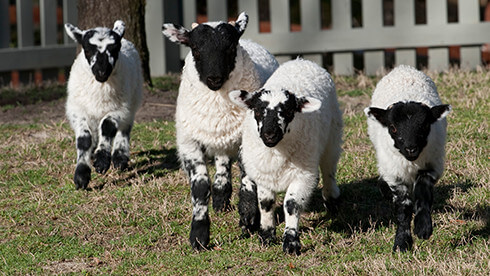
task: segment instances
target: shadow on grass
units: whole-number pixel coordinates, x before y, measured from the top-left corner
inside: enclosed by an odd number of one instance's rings
[[[141,160],[137,161],[133,166],[137,171],[138,174],[151,174],[157,177],[160,177],[171,171],[179,170],[180,166],[177,155],[177,152],[175,148],[168,149],[164,148],[159,150],[151,149],[146,151],[142,151],[135,153],[136,157]]]
[[[321,187],[315,190],[306,212],[316,212],[324,214],[320,217],[310,222],[314,228],[324,225],[328,225],[328,229],[340,233],[351,235],[355,233],[367,231],[369,229],[378,229],[381,227],[386,227],[394,223],[394,206],[392,205],[390,192],[387,184],[378,180],[378,178],[369,178],[340,185],[341,195],[334,209],[327,205],[328,210],[325,213],[325,208],[321,194]],[[471,236],[479,236],[488,238],[490,234],[490,206],[478,205],[476,209],[461,208],[457,208],[451,205],[448,201],[452,198],[455,188],[465,192],[475,185],[472,181],[467,180],[453,185],[436,185],[434,189],[434,198],[433,213],[455,212],[462,213],[462,220],[469,220],[482,219],[486,225],[482,228],[471,232]]]
[[[164,148],[159,150],[153,149],[137,152],[131,155],[136,161],[126,169],[126,177],[117,177],[112,180],[111,184],[119,186],[130,186],[131,184],[130,180],[135,178],[139,175],[150,174],[155,177],[161,177],[172,171],[180,169],[176,149],[172,148],[168,149]],[[97,190],[101,190],[109,183],[104,183],[87,189],[87,191]]]
[[[312,226],[316,228],[323,224],[329,224],[328,229],[333,231],[351,235],[355,232],[364,232],[373,227],[377,229],[383,225],[387,227],[392,217],[391,202],[383,197],[378,186],[378,178],[369,178],[340,185],[341,195],[339,199],[333,204],[327,204],[327,212],[325,213],[325,208],[321,193],[321,187],[315,190],[306,212],[319,212],[325,214],[317,219],[316,221],[312,221]]]

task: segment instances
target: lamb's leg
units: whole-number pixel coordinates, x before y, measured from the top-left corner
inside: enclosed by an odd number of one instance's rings
[[[407,186],[401,184],[396,185],[390,185],[390,189],[392,190],[393,194],[393,200],[395,207],[395,211],[397,222],[397,226],[395,240],[393,248],[393,251],[399,250],[402,252],[409,250],[411,250],[413,241],[411,234],[411,223],[413,212],[413,205]]]
[[[212,189],[213,207],[215,211],[225,211],[230,209],[230,200],[232,192],[231,177],[231,159],[225,155],[215,156],[215,163],[216,169],[215,180],[213,184]]]
[[[91,133],[86,118],[77,116],[73,114],[68,114],[71,124],[74,129],[76,138],[77,156],[77,164],[76,169],[74,175],[74,182],[77,189],[86,189],[91,178],[91,171],[90,164],[92,151],[94,147],[94,138]]]
[[[116,169],[124,170],[128,167],[128,163],[130,159],[130,153],[129,149],[130,145],[130,134],[132,127],[130,124],[126,129],[122,130],[118,130],[114,139],[113,149],[112,156],[112,160],[113,164]]]
[[[99,128],[99,142],[96,149],[93,163],[94,167],[97,172],[102,174],[106,173],[110,166],[111,162],[111,155],[112,143],[115,136],[118,130],[119,124],[119,119],[117,116],[107,115],[101,121]]]
[[[182,161],[183,168],[189,177],[191,189],[191,197],[193,206],[193,210],[190,237],[190,242],[193,248],[199,250],[207,248],[209,242],[210,230],[210,221],[208,211],[208,207],[210,192],[210,183],[206,166],[204,153],[198,145],[194,145],[180,145],[179,150],[180,158]]]
[[[298,256],[300,253],[301,245],[299,236],[299,221],[301,212],[304,208],[309,199],[314,188],[317,184],[316,182],[308,183],[298,180],[291,183],[288,188],[284,200],[285,227],[283,239],[283,251],[290,254],[296,253]],[[304,177],[307,179],[314,179],[314,177]]]
[[[260,224],[259,237],[260,235],[262,245],[267,246],[274,241],[275,237],[275,231],[274,210],[275,194],[270,190],[258,184],[257,189],[257,193],[259,205],[260,213]]]
[[[431,215],[431,211],[433,200],[433,187],[437,179],[431,175],[429,171],[420,171],[415,182],[414,187],[415,209],[414,228],[414,232],[418,237],[423,239],[427,239],[431,236],[433,229]]]
[[[341,151],[340,148],[336,149],[333,147],[326,149],[321,158],[320,162],[320,166],[322,174],[323,182],[322,196],[325,201],[332,199],[337,199],[340,195],[340,190],[336,184],[336,180],[335,177],[337,169],[338,159],[339,161]]]
[[[257,186],[255,182],[247,175],[240,161],[239,162],[241,174],[241,184],[239,192],[239,198],[238,209],[240,217],[240,225],[242,229],[242,233],[247,236],[249,232],[253,232],[258,230],[260,222],[260,213],[258,207]]]

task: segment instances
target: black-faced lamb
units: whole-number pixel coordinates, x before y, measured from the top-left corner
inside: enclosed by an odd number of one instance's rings
[[[102,27],[85,30],[81,30],[69,23],[65,24],[66,33],[83,48],[76,58],[71,68],[67,89],[66,115],[76,136],[77,158],[77,164],[74,176],[74,182],[77,188],[86,189],[91,178],[91,169],[90,165],[93,157],[93,166],[97,172],[103,174],[108,170],[112,162],[114,167],[122,170],[127,168],[129,159],[130,134],[133,124],[135,114],[141,103],[143,81],[139,55],[133,44],[124,38],[125,23],[119,20],[114,23],[113,29]]]
[[[190,47],[191,51],[185,59],[176,107],[176,136],[178,152],[182,167],[189,177],[193,209],[190,237],[192,247],[199,250],[207,247],[209,240],[210,219],[208,213],[209,196],[212,192],[213,208],[217,211],[229,209],[232,191],[231,178],[231,168],[232,158],[236,156],[241,138],[241,125],[245,112],[229,100],[228,91],[239,89],[254,90],[259,88],[279,65],[274,57],[260,45],[246,40],[240,40],[248,22],[248,16],[242,12],[235,22],[209,22],[200,24],[194,23],[191,30],[172,23],[163,24],[162,33],[172,41]],[[250,181],[243,174],[240,192],[239,211],[241,215],[241,226],[247,228],[252,228],[258,214],[250,213],[257,209],[249,207],[257,204],[255,190]],[[206,156],[214,156],[216,171],[214,182],[211,186],[206,166]]]
[[[413,213],[415,213],[414,224],[414,232],[419,238],[427,239],[431,236],[433,229],[431,215],[431,211],[433,199],[433,187],[441,176],[444,168],[446,129],[446,115],[452,110],[449,105],[441,103],[435,84],[428,76],[412,67],[401,64],[380,80],[375,89],[372,97],[371,106],[365,109],[368,120],[368,133],[376,151],[380,178],[387,183],[392,193],[397,223],[397,227],[393,250],[407,251],[411,249],[413,242],[411,232],[411,224]]]
[[[298,59],[284,63],[278,68],[261,89],[254,93],[237,90],[230,92],[230,98],[239,105],[248,110],[244,122],[240,155],[245,171],[252,181],[256,183],[260,210],[260,234],[262,245],[267,245],[275,238],[275,223],[273,213],[276,192],[286,191],[283,205],[285,217],[285,229],[283,237],[283,250],[288,253],[300,254],[299,223],[300,215],[319,181],[319,168],[321,169],[323,184],[322,193],[324,200],[335,199],[341,195],[335,179],[337,163],[341,154],[342,118],[337,99],[335,86],[328,72],[311,61]]]

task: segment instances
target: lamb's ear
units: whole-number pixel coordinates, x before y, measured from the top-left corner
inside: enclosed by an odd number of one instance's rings
[[[251,103],[250,99],[252,98],[252,93],[250,93],[244,90],[234,90],[230,92],[229,93],[229,97],[232,102],[239,106],[243,108],[251,108]]]
[[[439,105],[435,106],[430,109],[434,120],[433,120],[434,122],[438,120],[440,120],[444,118],[450,113],[452,109],[450,105],[445,104],[443,105]]]
[[[372,120],[375,120],[381,123],[382,125],[387,127],[390,123],[387,116],[388,112],[387,110],[379,108],[373,107],[369,107],[364,110],[364,111],[367,117]]]
[[[66,33],[76,42],[80,44],[82,43],[82,39],[84,32],[75,26],[69,23],[67,23],[64,25]]]
[[[297,99],[297,111],[302,113],[306,113],[313,112],[321,108],[322,103],[321,101],[315,98],[311,97],[302,97]]]
[[[189,44],[189,30],[177,24],[170,23],[166,23],[162,25],[162,32],[170,41],[188,46]]]
[[[235,22],[235,27],[241,36],[244,32],[248,23],[248,15],[244,12],[242,12],[238,17],[236,21]]]
[[[117,20],[114,24],[113,31],[115,32],[122,38],[125,32],[125,23],[121,20]]]

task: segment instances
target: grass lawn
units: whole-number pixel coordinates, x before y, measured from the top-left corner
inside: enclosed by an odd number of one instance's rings
[[[342,274],[382,274],[487,275],[490,270],[490,183],[490,150],[488,121],[490,117],[490,71],[471,72],[452,71],[433,76],[443,101],[452,105],[453,111],[448,117],[448,128],[446,172],[435,188],[435,202],[433,210],[434,232],[429,240],[414,239],[414,250],[407,253],[391,253],[395,231],[391,203],[383,198],[377,187],[377,172],[374,151],[366,133],[366,119],[360,107],[355,107],[355,102],[367,103],[377,79],[362,77],[335,77],[338,92],[344,111],[344,145],[337,176],[343,199],[338,214],[333,215],[322,209],[320,189],[316,191],[308,210],[302,215],[301,226],[302,255],[290,256],[283,253],[281,242],[266,248],[261,247],[257,235],[242,239],[237,210],[216,214],[211,209],[211,250],[197,253],[191,249],[188,241],[191,213],[190,190],[185,176],[179,168],[176,152],[174,123],[165,121],[136,122],[131,142],[131,170],[121,173],[111,170],[104,176],[93,173],[89,191],[76,191],[72,180],[75,167],[76,150],[74,136],[66,121],[43,124],[0,124],[0,274],[157,274]],[[232,203],[236,207],[239,178],[235,176]],[[277,229],[277,237],[281,236],[284,226],[282,222]],[[234,164],[234,175],[238,177],[238,167]]]

